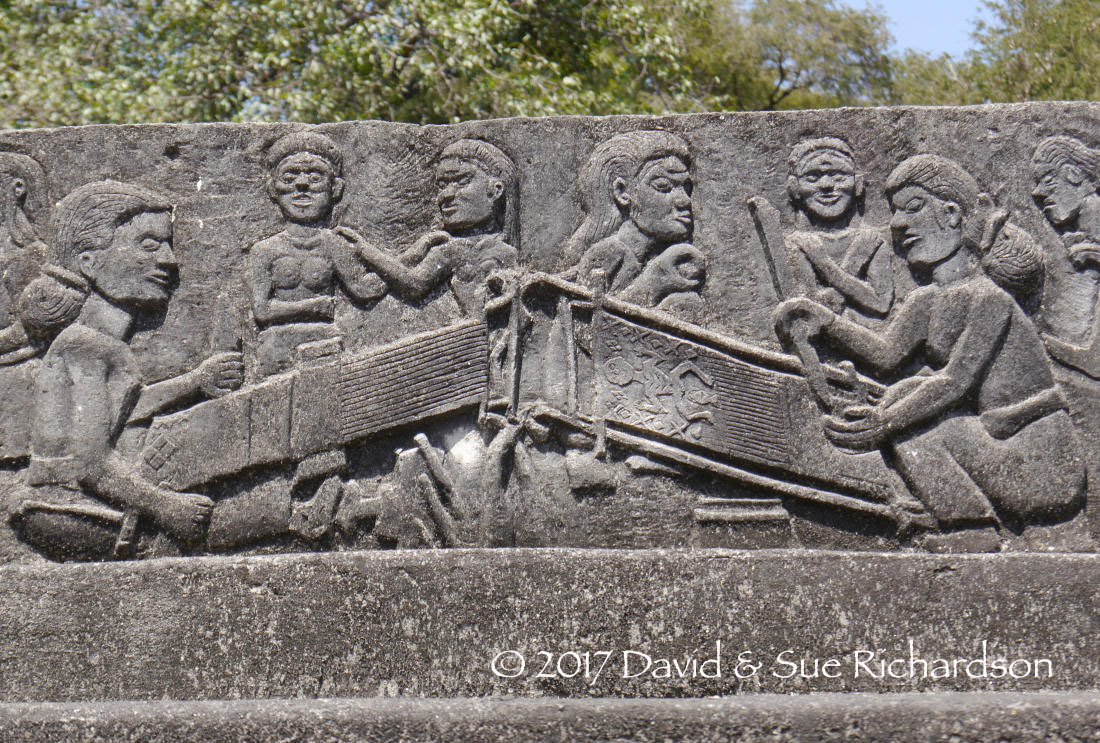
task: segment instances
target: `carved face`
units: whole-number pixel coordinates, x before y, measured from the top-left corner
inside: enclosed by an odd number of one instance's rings
[[[623,184],[620,178],[616,183],[616,199],[620,205],[627,207],[629,217],[642,233],[661,242],[676,242],[690,239],[693,223],[691,204],[692,183],[688,166],[678,157],[671,156],[647,162],[630,185]]]
[[[105,249],[86,251],[79,258],[82,272],[100,294],[117,305],[128,308],[152,308],[163,306],[171,295],[178,267],[172,248],[172,225],[170,212],[146,212],[137,215],[116,229],[110,245]]]
[[[853,206],[859,188],[859,179],[856,174],[851,160],[832,150],[821,150],[811,154],[799,164],[798,172],[790,179],[789,186],[793,198],[810,215],[827,222],[838,220],[848,214]]]
[[[270,183],[270,192],[287,221],[302,224],[313,224],[326,220],[330,215],[333,207],[342,195],[343,181],[336,177],[329,162],[325,159],[307,152],[298,152],[290,155],[282,160],[276,168]]]
[[[1070,227],[1077,219],[1085,199],[1097,191],[1097,184],[1089,180],[1080,169],[1068,162],[1059,166],[1051,165],[1041,166],[1035,170],[1034,175],[1036,183],[1032,195],[1043,214],[1055,227]]]
[[[943,200],[916,185],[903,187],[893,194],[890,201],[893,214],[890,224],[894,234],[895,241],[901,248],[910,266],[919,269],[935,266],[953,255],[962,244],[962,213],[958,204]]]
[[[439,163],[436,170],[436,182],[438,190],[438,203],[445,229],[452,233],[484,226],[495,219],[504,191],[504,184],[498,179],[492,177],[471,161],[457,158],[446,158]]]

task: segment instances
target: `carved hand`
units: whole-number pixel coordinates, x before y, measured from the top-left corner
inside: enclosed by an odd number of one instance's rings
[[[451,240],[452,236],[448,232],[440,230],[435,230],[427,233],[417,240],[412,250],[426,250],[445,243]]]
[[[216,354],[205,360],[196,370],[200,390],[209,397],[220,397],[240,387],[243,381],[244,369],[243,355],[239,352],[231,351]]]
[[[774,317],[776,331],[781,339],[789,340],[792,335],[792,329],[797,325],[801,326],[801,331],[809,338],[819,334],[822,330],[830,325],[836,317],[835,313],[818,303],[803,297],[797,297],[780,303],[775,310]]]
[[[817,290],[813,295],[813,300],[823,305],[832,311],[838,314],[843,311],[845,300],[843,296],[839,291],[832,287]]]
[[[825,416],[825,435],[838,447],[856,451],[867,451],[877,448],[890,434],[887,418],[879,406],[856,406],[845,409],[841,416]]]
[[[820,238],[814,235],[800,234],[788,238],[790,243],[797,249],[804,254],[813,266],[820,270],[822,264],[826,262],[833,262],[831,258],[825,253],[824,245]]]

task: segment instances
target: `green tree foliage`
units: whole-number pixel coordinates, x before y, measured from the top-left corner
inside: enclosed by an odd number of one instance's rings
[[[0,125],[20,126],[133,121],[226,120],[328,120],[370,118],[429,123],[499,116],[580,113],[658,112],[831,105],[867,101],[888,81],[886,20],[876,12],[852,10],[831,0],[758,0],[750,6],[736,0],[75,0],[12,0],[0,4]]]
[[[1100,2],[1096,0],[986,0],[988,18],[974,30],[976,48],[962,59],[908,52],[892,57],[885,16],[878,9],[856,9],[837,0],[0,0],[0,127],[135,121],[288,120],[315,121],[367,118],[426,123],[515,115],[640,113],[795,108],[882,103],[949,104],[1051,98],[1100,98]]]
[[[683,42],[692,76],[692,94],[700,110],[764,110],[864,104],[889,93],[891,62],[887,50],[892,41],[884,14],[874,9],[858,10],[831,0],[758,0],[751,4],[736,1],[717,4],[699,21],[679,24],[687,35]]]
[[[987,20],[979,20],[972,35],[976,47],[961,60],[945,56],[936,57],[910,52],[901,59],[895,69],[893,101],[920,104],[944,104],[1062,99],[1067,100],[1100,100],[1100,3],[1096,0],[985,0]]]
[[[529,114],[663,110],[666,100],[679,100],[686,77],[666,19],[690,16],[698,0],[668,0],[647,4],[615,0],[201,0],[11,0],[0,13],[4,43],[0,81],[0,120],[12,126],[146,120],[322,120],[370,118],[423,122]]]

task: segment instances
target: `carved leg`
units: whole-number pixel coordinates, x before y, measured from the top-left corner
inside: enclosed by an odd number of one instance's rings
[[[346,470],[346,454],[342,448],[307,457],[297,465],[292,486],[293,494],[309,488],[312,483],[321,480],[312,497],[305,501],[295,502],[292,507],[289,526],[291,531],[311,541],[319,540],[331,530],[343,489],[342,475]]]
[[[996,523],[996,516],[987,496],[953,454],[959,440],[971,434],[989,438],[976,417],[963,416],[946,419],[933,427],[897,439],[893,445],[893,457],[895,465],[910,491],[933,516],[941,529],[971,525]]]

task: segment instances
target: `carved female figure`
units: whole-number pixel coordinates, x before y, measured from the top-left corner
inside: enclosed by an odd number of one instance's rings
[[[1035,186],[1031,195],[1047,220],[1065,241],[1069,260],[1076,272],[1046,309],[1045,318],[1055,334],[1043,337],[1054,359],[1094,378],[1100,378],[1100,307],[1097,302],[1100,285],[1100,152],[1071,137],[1053,136],[1042,141],[1033,153],[1032,170]],[[1079,339],[1089,345],[1078,345],[1069,341]],[[1091,315],[1091,328],[1083,327]],[[1071,338],[1058,337],[1064,334]]]
[[[1032,195],[1045,217],[1071,243],[1070,258],[1078,268],[1100,267],[1100,150],[1090,148],[1077,139],[1065,136],[1053,136],[1042,141],[1033,153],[1032,168],[1035,184]]]
[[[1084,465],[1060,388],[1055,383],[1036,329],[1014,299],[987,275],[979,246],[1020,237],[999,219],[991,219],[991,205],[968,173],[955,163],[935,155],[918,155],[901,163],[887,179],[894,237],[921,287],[910,294],[878,334],[807,298],[790,299],[777,308],[777,329],[782,339],[794,323],[805,323],[818,342],[840,350],[893,383],[875,405],[853,407],[825,422],[832,441],[853,451],[881,447],[917,499],[924,505],[938,529],[959,533],[957,547],[994,548],[997,526],[1022,529],[1025,525],[1055,523],[1076,515],[1083,505]]]
[[[791,151],[788,162],[788,194],[798,214],[799,228],[787,235],[787,247],[794,273],[804,293],[839,313],[848,306],[860,315],[883,318],[891,308],[894,297],[892,250],[881,231],[863,226],[861,213],[865,186],[863,178],[856,170],[854,154],[848,144],[839,138],[826,137],[803,140]]]
[[[240,353],[218,353],[191,372],[150,385],[143,384],[129,341],[138,315],[163,310],[172,292],[178,266],[172,249],[173,207],[164,197],[142,187],[109,181],[80,186],[58,205],[56,252],[67,282],[57,284],[58,302],[74,309],[75,319],[55,338],[45,356],[36,384],[31,459],[25,476],[35,495],[14,518],[23,537],[48,553],[68,557],[101,558],[122,555],[135,527],[146,520],[184,547],[200,543],[214,503],[203,495],[170,491],[143,479],[131,458],[140,448],[140,430],[132,427],[167,409],[184,406],[206,395],[221,395],[239,386],[244,372]],[[84,295],[72,301],[77,286]]]
[[[590,286],[596,283],[596,271],[602,272],[607,292],[646,306],[668,309],[697,300],[705,275],[705,255],[690,244],[693,231],[691,157],[687,144],[678,136],[665,131],[645,130],[616,135],[597,146],[578,177],[585,218],[564,247],[567,262],[580,261],[566,275]]]
[[[42,265],[46,262],[48,250],[41,238],[32,216],[45,199],[45,175],[38,163],[29,157],[17,153],[0,152],[0,364],[15,363],[40,352],[44,344],[35,344],[18,316],[20,295],[29,283],[37,276]]]
[[[285,136],[273,144],[268,155],[270,171],[266,190],[281,212],[286,224],[281,232],[254,245],[250,251],[252,306],[255,321],[261,329],[257,354],[260,377],[288,370],[306,345],[321,351],[340,349],[339,334],[335,326],[335,290],[338,284],[355,302],[369,302],[385,294],[385,283],[365,267],[362,257],[353,250],[346,239],[329,228],[332,211],[343,195],[342,156],[334,141],[323,135],[306,131]]]
[[[441,153],[435,169],[440,228],[424,235],[398,259],[372,247],[350,232],[341,233],[357,244],[362,256],[396,293],[409,300],[419,300],[446,280],[463,314],[476,317],[480,315],[487,297],[486,279],[495,271],[514,268],[518,259],[519,231],[519,180],[514,162],[496,146],[479,139],[462,139],[448,145]]]

